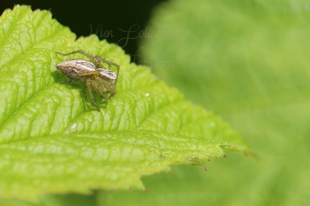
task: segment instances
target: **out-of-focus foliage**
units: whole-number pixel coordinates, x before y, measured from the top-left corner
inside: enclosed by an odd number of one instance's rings
[[[144,181],[149,192],[145,194],[125,192],[105,193],[112,200],[120,200],[112,206],[124,202],[133,202],[133,205],[145,205],[150,202],[154,205],[254,205],[310,205],[310,166],[309,162],[310,150],[310,27],[310,2],[303,0],[294,1],[260,0],[245,1],[241,0],[217,0],[203,1],[174,0],[161,5],[155,12],[149,28],[149,34],[153,34],[153,38],[147,37],[141,45],[141,52],[144,58],[142,62],[152,64],[157,75],[173,86],[177,87],[195,102],[219,113],[239,131],[259,157],[256,161],[250,158],[238,158],[233,154],[229,154],[227,159],[211,161],[209,170],[205,175],[197,168],[175,167],[176,173],[147,177]]]

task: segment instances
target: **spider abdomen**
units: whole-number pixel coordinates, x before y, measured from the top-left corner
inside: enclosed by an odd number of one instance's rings
[[[70,60],[64,61],[56,65],[57,68],[64,74],[69,78],[74,80],[77,81],[82,81],[86,79],[88,77],[79,75],[82,74],[96,71],[96,68],[94,64],[90,62],[83,59],[72,59]]]

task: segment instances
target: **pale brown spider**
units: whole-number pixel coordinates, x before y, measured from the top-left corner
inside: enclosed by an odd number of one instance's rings
[[[57,52],[55,53],[65,56],[77,53],[83,54],[91,60],[89,61],[82,59],[73,59],[61,62],[55,66],[71,80],[67,82],[61,84],[69,84],[75,81],[85,81],[88,92],[91,100],[96,107],[100,111],[99,107],[94,100],[93,96],[92,91],[98,92],[101,96],[107,100],[112,96],[116,94],[116,86],[119,74],[120,66],[103,58],[99,56],[93,56],[81,50],[77,50],[69,53],[64,54]],[[114,65],[117,69],[117,74],[114,72],[103,67],[102,62],[108,65],[110,69]],[[104,94],[105,92],[110,93],[110,97],[108,97]]]

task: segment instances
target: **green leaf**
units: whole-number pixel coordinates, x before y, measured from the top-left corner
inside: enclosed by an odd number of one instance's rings
[[[243,153],[247,149],[237,133],[215,115],[199,107],[195,106],[174,88],[170,88],[151,74],[149,68],[130,63],[130,57],[119,47],[100,40],[95,36],[75,39],[75,35],[66,27],[51,19],[50,11],[33,11],[28,6],[17,6],[12,10],[5,10],[0,19],[0,79],[0,115],[0,197],[36,200],[41,195],[51,193],[65,193],[72,192],[88,194],[94,189],[145,189],[140,179],[143,176],[171,170],[169,165],[182,164],[203,164],[203,160],[224,156],[223,150],[232,150]],[[54,67],[60,61],[75,58],[85,58],[79,54],[64,57],[57,56],[55,52],[66,53],[80,49],[93,55],[99,55],[120,65],[121,69],[117,89],[117,94],[107,101],[95,93],[95,100],[101,108],[100,113],[91,102],[84,82],[78,82],[68,85],[60,84],[69,80]]]
[[[153,200],[158,200],[158,205],[162,205],[161,198],[178,205],[188,205],[194,198],[196,205],[310,205],[309,192],[310,187],[309,168],[310,144],[309,143],[310,89],[309,57],[310,51],[309,1],[303,0],[294,1],[260,0],[245,1],[241,0],[200,0],[196,1],[174,0],[159,6],[149,26],[149,33],[152,33],[154,38],[146,37],[140,49],[144,58],[142,62],[154,63],[154,72],[169,84],[177,87],[194,102],[217,112],[237,129],[253,149],[259,153],[260,161],[255,162],[250,159],[239,159],[233,156],[230,162],[213,161],[207,176],[199,175],[192,177],[191,173],[198,173],[195,168],[181,170],[174,183],[182,180],[183,184],[168,184],[164,193],[157,192],[161,186],[161,180],[166,177],[149,177],[144,180],[149,191],[155,191],[141,202],[141,193],[130,196],[130,192],[111,192],[111,196],[119,201],[115,204],[133,199],[132,204],[138,205]],[[225,189],[221,182],[225,181]],[[152,181],[156,184],[146,184]]]

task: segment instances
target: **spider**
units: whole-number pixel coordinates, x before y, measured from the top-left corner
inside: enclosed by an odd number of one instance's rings
[[[119,74],[120,66],[117,64],[109,61],[99,56],[93,56],[87,53],[82,50],[78,50],[68,53],[64,54],[57,52],[55,53],[65,56],[78,53],[82,54],[91,60],[89,61],[82,59],[73,59],[61,62],[55,66],[61,71],[61,72],[71,79],[69,82],[65,82],[61,84],[69,84],[75,81],[85,81],[86,86],[91,100],[100,112],[99,106],[96,103],[93,96],[92,91],[98,92],[103,98],[108,99],[112,96],[116,94],[116,90],[115,90]],[[114,72],[103,67],[102,62],[108,65],[110,69],[114,65],[117,69],[117,74]],[[104,94],[105,92],[110,93],[110,97],[109,97]]]

